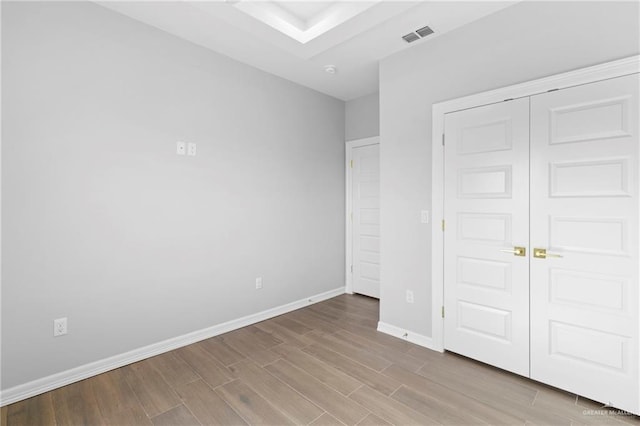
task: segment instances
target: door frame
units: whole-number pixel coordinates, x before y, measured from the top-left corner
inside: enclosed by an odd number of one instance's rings
[[[349,294],[353,294],[353,277],[351,269],[353,259],[352,246],[353,248],[352,229],[352,171],[351,162],[353,158],[353,149],[370,145],[375,145],[380,143],[380,136],[371,137],[353,140],[345,141],[345,292]]]
[[[556,90],[623,76],[640,72],[640,54],[622,59],[571,71],[494,90],[475,94],[438,103],[432,105],[432,170],[431,203],[433,213],[431,250],[432,314],[432,349],[444,353],[444,318],[442,314],[444,305],[444,238],[443,234],[444,216],[444,124],[445,114],[465,109],[517,99]]]

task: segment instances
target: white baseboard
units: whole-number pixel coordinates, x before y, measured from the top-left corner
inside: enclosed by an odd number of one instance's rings
[[[427,348],[433,350],[438,351],[437,347],[434,345],[433,340],[429,337],[416,333],[382,322],[378,322],[377,331],[396,337]]]
[[[0,394],[0,406],[11,404],[66,385],[118,368],[136,362],[231,331],[323,301],[345,293],[345,288],[341,287],[329,291],[237,319],[156,343],[121,354],[90,363],[4,390]]]

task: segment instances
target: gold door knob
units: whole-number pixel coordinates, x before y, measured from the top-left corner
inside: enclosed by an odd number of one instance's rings
[[[515,254],[513,255],[515,256],[526,256],[526,249],[525,247],[521,247],[517,246],[512,249],[503,249],[499,250],[502,252]]]
[[[563,256],[558,254],[547,252],[547,250],[546,249],[538,248],[534,248],[533,255],[534,258],[539,258],[543,259],[550,258],[562,258]]]

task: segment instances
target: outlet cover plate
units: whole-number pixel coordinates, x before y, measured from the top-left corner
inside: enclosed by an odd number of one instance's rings
[[[407,290],[406,293],[406,302],[409,303],[414,303],[414,295],[413,291],[409,290]]]
[[[54,328],[53,333],[54,337],[62,336],[67,334],[67,318],[66,317],[64,318],[55,319],[54,322]]]
[[[425,224],[429,223],[429,219],[430,219],[428,210],[422,210],[421,213],[421,223]]]

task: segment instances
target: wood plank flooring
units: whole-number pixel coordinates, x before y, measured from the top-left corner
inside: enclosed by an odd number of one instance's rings
[[[3,408],[0,417],[2,425],[283,425],[539,425],[640,425],[640,418],[602,408],[599,404],[451,353],[440,354],[376,331],[379,305],[377,300],[355,295],[343,295],[315,305],[93,377]]]

